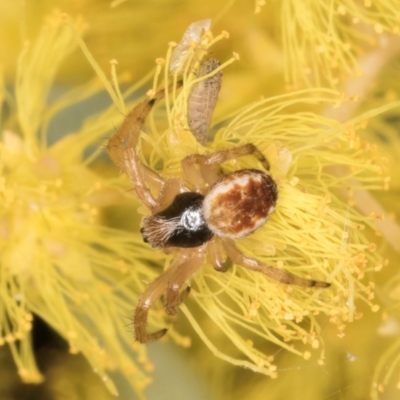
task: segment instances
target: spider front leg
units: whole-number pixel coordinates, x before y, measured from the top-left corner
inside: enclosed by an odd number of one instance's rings
[[[207,155],[195,154],[190,155],[184,158],[181,163],[183,171],[194,187],[196,191],[203,192],[206,190],[206,185],[211,186],[221,177],[222,173],[220,164],[228,160],[248,155],[253,155],[263,166],[268,172],[270,168],[270,165],[268,161],[258,148],[249,142],[248,144],[221,151],[217,151]],[[195,168],[195,164],[199,164],[199,169]]]
[[[215,164],[211,165],[206,165],[206,156],[198,154],[193,154],[184,158],[181,162],[182,169],[194,190],[202,194],[206,194],[208,187],[212,185],[222,174],[222,170],[220,166]],[[200,169],[195,168],[195,164],[199,164]]]
[[[225,150],[219,151],[214,152],[207,155],[202,155],[196,154],[186,157],[189,163],[195,163],[208,165],[219,164],[229,160],[248,155],[254,156],[263,166],[268,172],[270,168],[270,165],[268,161],[259,149],[255,145],[250,143]]]
[[[259,149],[252,143],[249,143],[244,145],[221,151],[214,152],[206,156],[207,164],[219,164],[229,160],[248,155],[254,156],[263,166],[268,172],[270,169],[270,165],[268,161]]]
[[[156,208],[159,204],[159,200],[156,200],[145,182],[149,181],[154,182],[163,188],[166,182],[154,171],[150,170],[142,164],[137,148],[139,138],[142,127],[156,100],[163,97],[165,91],[161,90],[151,99],[145,101],[137,105],[127,116],[120,127],[108,141],[106,147],[110,157],[116,165],[127,173],[138,197],[145,206],[152,210]]]
[[[203,266],[205,257],[204,246],[198,248],[182,250],[170,267],[159,276],[156,280],[149,284],[140,298],[134,314],[134,327],[136,340],[143,343],[159,339],[167,332],[167,328],[153,333],[147,333],[146,329],[148,312],[156,300],[166,293],[165,302],[165,308],[167,313],[171,315],[175,313],[177,308],[185,296],[185,292],[180,294],[181,289],[185,282]]]
[[[125,162],[126,170],[131,181],[134,185],[135,192],[142,203],[154,213],[159,211],[171,204],[177,193],[181,192],[182,185],[179,179],[164,179],[154,171],[144,168],[140,160],[137,150],[132,148],[127,148],[125,151]],[[160,188],[160,193],[158,198],[156,200],[146,183],[148,181],[154,181]]]
[[[240,251],[237,248],[231,239],[223,239],[224,246],[229,257],[235,263],[250,270],[263,273],[274,280],[286,284],[295,285],[303,287],[314,287],[327,288],[332,284],[325,282],[302,278],[283,270],[278,269],[274,267],[266,265],[253,258],[247,257]]]
[[[110,157],[116,165],[125,171],[126,167],[124,159],[124,150],[129,147],[135,149],[137,146],[141,130],[147,117],[153,106],[156,100],[164,96],[164,90],[163,90],[156,93],[154,97],[139,104],[130,111],[124,120],[122,124],[110,138],[107,143],[106,147]]]

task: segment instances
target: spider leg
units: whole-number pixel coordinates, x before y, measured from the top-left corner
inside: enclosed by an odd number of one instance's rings
[[[163,185],[160,190],[158,199],[157,200],[157,205],[152,211],[156,213],[163,210],[169,206],[173,201],[178,193],[181,193],[183,190],[183,185],[181,180],[176,178],[172,178],[164,180]]]
[[[136,148],[141,130],[144,123],[156,100],[162,98],[164,95],[164,90],[161,91],[157,92],[154,97],[139,104],[130,111],[124,120],[122,124],[110,138],[107,143],[106,147],[110,157],[115,164],[123,170],[126,170],[124,159],[124,148],[129,147]]]
[[[270,168],[269,162],[255,145],[248,143],[248,144],[221,151],[217,151],[207,155],[193,154],[186,157],[181,161],[182,169],[196,191],[202,192],[215,183],[222,174],[222,170],[220,164],[228,160],[248,155],[253,155],[263,166],[268,172]],[[195,168],[195,164],[199,165],[199,169]]]
[[[289,284],[304,287],[316,287],[325,288],[330,286],[330,283],[302,278],[280,269],[264,264],[253,258],[246,257],[241,251],[239,251],[232,240],[223,238],[223,243],[229,257],[235,263],[250,270],[260,272],[266,275],[272,279],[285,284]]]
[[[208,164],[207,162],[208,156],[204,155],[197,154],[193,154],[186,157],[181,161],[181,165],[184,172],[186,176],[196,191],[201,192],[206,191],[208,185],[210,186],[221,176],[222,172],[221,167],[217,164]],[[200,168],[198,170],[195,166],[195,164],[198,164]]]
[[[151,192],[147,187],[145,183],[145,176],[158,180],[162,185],[164,180],[159,176],[155,177],[156,172],[150,173],[143,165],[137,150],[137,146],[141,130],[146,119],[156,100],[164,96],[165,91],[162,90],[156,93],[154,97],[139,104],[131,111],[128,114],[120,127],[108,141],[106,147],[110,157],[117,166],[128,173],[129,178],[135,187],[135,190],[139,198],[148,208],[152,209],[158,205]]]
[[[208,242],[208,252],[210,259],[211,264],[212,264],[214,269],[219,272],[225,272],[229,270],[232,266],[232,262],[230,258],[225,255],[219,238],[215,236]]]
[[[154,197],[150,190],[147,186],[145,182],[145,176],[138,152],[136,148],[127,147],[124,151],[124,157],[125,169],[131,181],[134,185],[134,189],[138,197],[145,206],[151,210],[152,210],[158,205],[157,201]]]
[[[165,180],[158,175],[158,181],[155,177],[155,172],[153,171],[148,175],[149,168],[145,169],[140,160],[136,149],[129,147],[124,150],[125,156],[125,163],[126,171],[131,181],[135,185],[134,189],[141,202],[153,212],[156,212],[164,208],[170,204],[174,198],[181,190],[182,185],[179,179],[169,179]],[[146,184],[147,180],[155,181],[158,186],[161,186],[159,198],[156,199]]]
[[[156,100],[164,96],[165,90],[161,90],[155,94],[153,98],[145,101],[136,106],[127,116],[120,127],[109,140],[107,144],[107,150],[111,158],[115,164],[127,173],[141,202],[152,211],[164,208],[172,201],[176,194],[180,191],[182,186],[178,180],[165,180],[156,172],[145,166],[141,161],[137,148],[140,133],[144,123]],[[159,199],[155,198],[145,182],[150,182],[154,185],[158,186],[160,193]]]
[[[263,166],[265,170],[269,171],[270,165],[268,161],[259,149],[254,145],[249,143],[244,145],[235,147],[230,149],[219,151],[207,155],[201,156],[204,158],[204,162],[208,165],[216,164],[220,164],[228,160],[234,159],[242,156],[251,155],[255,157]]]
[[[188,279],[201,268],[204,263],[205,254],[204,250],[204,246],[199,248],[182,250],[170,267],[151,283],[147,287],[141,296],[134,314],[134,327],[136,340],[143,343],[159,339],[167,332],[167,328],[153,333],[146,333],[147,318],[149,310],[157,299],[159,299],[164,292],[166,292],[166,302],[165,307],[167,312],[173,313],[184,298],[184,294],[180,296],[179,291]]]
[[[173,284],[167,288],[165,296],[165,310],[167,314],[172,316],[177,314],[177,309],[181,303],[185,301],[189,294],[191,290],[190,286],[186,287],[186,289],[180,292],[181,287],[177,284]]]

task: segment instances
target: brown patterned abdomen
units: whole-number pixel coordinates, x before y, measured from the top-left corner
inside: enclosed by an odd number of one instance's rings
[[[204,216],[211,231],[222,237],[228,237],[234,239],[246,236],[253,232],[264,224],[269,216],[275,208],[278,195],[277,186],[273,179],[268,175],[258,170],[249,169],[245,170],[240,170],[223,176],[216,182],[207,195],[204,200],[203,206]]]

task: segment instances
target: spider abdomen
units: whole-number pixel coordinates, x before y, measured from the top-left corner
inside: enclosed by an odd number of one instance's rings
[[[274,211],[278,196],[277,185],[271,177],[261,171],[253,169],[246,169],[237,171],[223,176],[213,185],[203,202],[204,217],[210,230],[219,236],[234,239],[240,238],[248,235],[253,232],[264,224],[271,213]]]

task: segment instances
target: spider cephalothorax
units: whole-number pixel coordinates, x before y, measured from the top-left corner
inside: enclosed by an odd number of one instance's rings
[[[264,264],[256,259],[245,256],[235,245],[234,240],[249,235],[264,224],[275,208],[278,196],[277,185],[269,174],[269,163],[255,145],[247,144],[205,155],[193,154],[183,159],[181,163],[183,172],[190,184],[186,185],[179,179],[165,179],[143,165],[137,150],[137,144],[141,128],[156,99],[162,97],[164,92],[160,91],[153,98],[138,105],[129,113],[121,127],[110,139],[107,145],[107,149],[113,161],[128,174],[138,197],[143,204],[150,209],[151,215],[144,218],[141,232],[144,240],[156,249],[175,248],[175,258],[167,270],[148,286],[140,298],[134,314],[135,338],[142,343],[160,338],[165,334],[166,329],[150,334],[146,330],[147,316],[150,308],[158,298],[164,294],[166,313],[174,316],[179,305],[188,293],[188,289],[183,289],[188,279],[204,265],[208,256],[215,270],[224,272],[234,263],[250,270],[260,272],[279,282],[307,287],[327,288],[330,283],[302,278],[280,269]],[[252,169],[244,169],[224,174],[220,165],[228,160],[250,155],[256,158],[264,170]],[[160,186],[160,197],[155,198],[147,185],[148,181],[155,182]]]
[[[141,231],[144,241],[151,244],[152,248],[159,249],[169,247],[174,247],[191,248],[200,246],[212,238],[213,232],[210,230],[204,217],[203,206],[204,196],[195,192],[184,192],[177,195],[170,206],[162,211],[155,214],[144,219]]]

